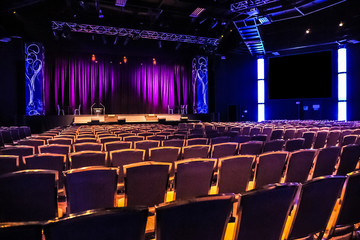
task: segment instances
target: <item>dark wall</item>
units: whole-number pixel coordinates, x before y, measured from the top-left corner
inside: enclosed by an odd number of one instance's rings
[[[242,120],[255,121],[257,120],[257,63],[256,58],[248,55],[233,55],[231,56],[227,56],[225,60],[221,60],[219,56],[212,59],[213,63],[212,70],[209,74],[214,74],[213,93],[214,95],[209,94],[214,97],[214,102],[213,100],[214,107],[209,109],[217,113],[219,111],[221,117],[220,121],[238,121]]]
[[[25,112],[25,74],[24,45],[22,39],[12,39],[12,41],[7,43],[0,42],[0,105],[0,125],[16,125],[21,124],[21,117]]]

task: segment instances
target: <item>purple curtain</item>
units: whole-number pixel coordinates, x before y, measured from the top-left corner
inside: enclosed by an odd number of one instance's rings
[[[158,60],[156,66],[152,63],[151,59],[143,62],[137,61],[131,62],[131,58],[126,64],[118,61],[105,60],[91,61],[90,56],[59,56],[47,56],[46,61],[44,92],[46,114],[56,114],[58,104],[60,108],[64,108],[71,115],[74,109],[81,105],[81,114],[89,114],[91,105],[95,102],[104,104],[106,108],[106,113],[123,113],[127,114],[144,113],[167,113],[167,105],[171,108],[176,108],[182,105],[191,105],[191,69],[184,64],[162,62]]]

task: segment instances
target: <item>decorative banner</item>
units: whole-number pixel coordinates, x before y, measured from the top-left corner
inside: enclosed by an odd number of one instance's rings
[[[32,116],[33,115],[44,115],[43,92],[44,67],[44,46],[40,43],[25,43],[25,78],[26,88],[25,86],[26,92],[26,115]]]
[[[208,113],[208,61],[207,57],[200,56],[196,56],[193,60],[192,65],[192,76],[193,98],[193,112],[194,114],[199,113]]]

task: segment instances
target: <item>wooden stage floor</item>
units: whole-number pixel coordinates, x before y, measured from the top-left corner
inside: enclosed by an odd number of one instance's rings
[[[110,123],[118,123],[118,120],[125,120],[125,123],[155,123],[159,121],[159,119],[164,119],[168,122],[172,122],[170,121],[176,122],[180,121],[183,115],[179,114],[108,114],[104,115],[78,115],[74,116],[74,124],[85,124],[90,123],[96,121],[100,121],[98,122],[103,124]]]

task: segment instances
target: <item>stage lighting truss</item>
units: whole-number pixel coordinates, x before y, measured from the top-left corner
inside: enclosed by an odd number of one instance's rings
[[[280,0],[245,0],[243,1],[237,2],[230,5],[230,10],[233,12],[239,12],[244,11],[248,9],[253,8],[267,4],[277,2]]]
[[[140,39],[138,38],[158,40],[189,43],[204,45],[210,45],[217,46],[219,43],[219,39],[215,38],[212,38],[196,36],[180,34],[162,32],[145,30],[133,29],[117,27],[113,27],[97,25],[84,24],[72,23],[70,22],[52,21],[52,30],[62,30],[65,28],[69,28],[71,32],[86,33],[104,35],[108,35],[126,37],[130,37],[134,39]]]

